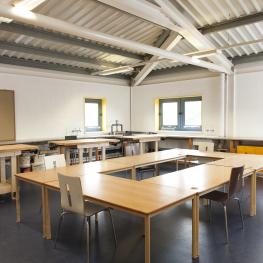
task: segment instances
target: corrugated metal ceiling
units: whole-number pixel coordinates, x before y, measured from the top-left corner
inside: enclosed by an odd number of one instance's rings
[[[48,0],[34,10],[35,12],[56,18],[87,28],[120,37],[151,45],[154,45],[164,30],[162,27],[137,17],[94,0]],[[222,22],[263,11],[263,0],[172,0],[173,4],[180,9],[183,14],[194,24],[196,28],[200,28]],[[20,34],[3,31],[0,30],[0,40],[30,46],[37,47],[66,54],[74,55],[108,62],[118,63],[122,65],[129,65],[140,61],[135,59],[93,50],[78,46],[40,39]],[[218,32],[209,33],[205,36],[217,47],[222,47],[247,41],[263,38],[263,21]],[[99,65],[90,65],[89,63],[77,62],[55,58],[48,58],[43,56],[2,49],[0,53],[1,56],[29,59],[33,61],[41,61],[69,65],[96,70],[104,69]],[[263,42],[228,49],[222,52],[230,59],[239,56],[248,55],[263,52]],[[185,40],[181,40],[172,51],[182,54],[186,54],[197,50]],[[174,67],[182,64],[165,61],[158,64],[154,70]],[[154,3],[153,0],[148,1]]]

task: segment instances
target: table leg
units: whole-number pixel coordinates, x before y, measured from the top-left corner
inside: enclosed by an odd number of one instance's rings
[[[143,142],[139,142],[139,153],[142,154],[144,153],[144,146]]]
[[[12,199],[15,199],[16,186],[15,179],[15,175],[17,171],[17,160],[16,156],[11,156],[11,193]]]
[[[250,216],[255,216],[256,214],[256,172],[255,170],[251,176],[250,194]]]
[[[51,239],[51,231],[50,214],[49,205],[48,194],[48,190],[46,187],[42,186],[41,188],[42,194],[42,217],[43,223],[42,221],[43,227],[43,238],[50,239]]]
[[[131,173],[132,180],[136,180],[136,169],[137,168],[133,167],[132,166]]]
[[[193,138],[189,138],[188,141],[188,149],[192,149],[193,147]]]
[[[83,164],[83,148],[80,148],[78,149],[79,153],[79,164]]]
[[[99,161],[99,150],[100,149],[96,148],[96,161]]]
[[[106,147],[102,147],[102,160],[105,160],[106,158]]]
[[[157,176],[159,176],[160,172],[160,169],[159,164],[155,164],[155,171],[154,175]]]
[[[20,182],[18,178],[16,178],[15,182],[16,180],[16,222],[19,223],[21,222],[21,212],[20,197]]]
[[[199,257],[199,196],[197,193],[192,201],[192,255],[193,259],[195,259]]]
[[[68,148],[63,146],[59,146],[59,150],[60,154],[64,154],[66,162],[66,163],[69,167],[70,163],[70,152]]]
[[[149,216],[145,216],[144,220],[145,228],[145,263],[150,263],[150,251],[151,253],[150,248],[150,218]]]
[[[5,157],[0,157],[0,169],[1,183],[6,183],[6,176],[5,161]]]
[[[93,151],[92,150],[94,149],[90,148],[88,149],[89,153],[89,162],[93,161],[92,160],[92,155]],[[97,159],[97,158],[96,157],[96,159]]]
[[[158,152],[159,148],[159,142],[157,141],[155,141],[155,152]]]

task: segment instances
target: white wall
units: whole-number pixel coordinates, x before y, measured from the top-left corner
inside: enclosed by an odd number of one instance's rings
[[[169,97],[202,96],[203,104],[202,113],[203,133],[207,135],[206,129],[214,129],[214,132],[209,132],[209,135],[223,136],[224,132],[224,91],[222,83],[222,76],[213,76],[199,79],[181,80],[168,83],[156,84],[151,84],[134,87],[132,93],[132,103],[133,107],[132,114],[132,129],[140,131],[146,130],[147,131],[153,131],[155,128],[155,112],[154,103],[155,99],[162,97]]]
[[[52,75],[52,79],[50,76],[32,76],[32,72],[28,71],[18,75],[18,71],[4,72],[0,68],[0,75],[1,89],[9,89],[15,91],[16,133],[16,140],[22,140],[41,139],[62,137],[69,133],[73,128],[84,128],[84,97],[94,97],[105,98],[107,103],[106,112],[107,128],[110,129],[110,125],[117,119],[123,124],[125,129],[130,129],[129,122],[130,118],[129,87],[123,84],[121,85],[100,83],[96,83],[82,79],[78,80],[62,79],[58,73],[57,78]],[[63,78],[66,77],[64,73]]]
[[[237,69],[235,80],[235,113],[234,132],[234,136],[239,137],[252,137],[263,138],[263,73],[263,63],[254,64],[254,63],[249,65],[244,66]]]

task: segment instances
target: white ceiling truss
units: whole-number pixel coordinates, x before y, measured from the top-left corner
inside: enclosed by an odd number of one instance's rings
[[[263,47],[263,0],[219,0],[131,0],[127,1],[119,0],[67,0],[63,1],[55,0],[15,0],[25,6],[23,10],[16,8],[13,0],[0,0],[0,59],[2,63],[72,72],[97,75],[109,75],[131,79],[132,85],[140,85],[144,79],[151,76],[151,71],[157,71],[161,69],[171,69],[187,64],[218,72],[231,73],[234,63],[245,61],[245,58],[262,59]]]

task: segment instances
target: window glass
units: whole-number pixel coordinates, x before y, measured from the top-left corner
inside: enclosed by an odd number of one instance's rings
[[[85,130],[88,131],[97,131],[102,130],[102,100],[100,99],[87,99],[86,97],[85,102]]]
[[[185,113],[184,111],[185,118],[185,122],[184,126],[187,127],[196,127],[201,126],[201,106],[202,102],[200,101],[185,101]]]
[[[202,128],[202,97],[189,97],[185,98],[179,98],[159,99],[159,130],[191,130],[200,131]]]
[[[177,119],[178,111],[178,103],[176,102],[169,102],[167,103],[163,103],[162,105],[163,121],[163,125],[166,126],[177,126],[178,124],[178,117]]]

